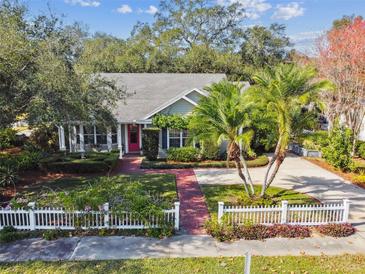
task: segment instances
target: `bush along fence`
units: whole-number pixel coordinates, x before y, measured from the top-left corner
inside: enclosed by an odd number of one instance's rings
[[[350,201],[344,198],[343,203],[331,204],[309,205],[288,205],[288,201],[282,201],[281,206],[267,206],[249,207],[229,206],[225,206],[223,202],[218,202],[218,222],[222,223],[223,220],[231,225],[243,225],[247,223],[267,225],[276,224],[301,225],[308,226],[313,226],[327,224],[335,224],[346,223],[348,222],[349,214]]]
[[[63,209],[53,208],[36,208],[35,203],[28,203],[28,209],[0,209],[0,229],[7,226],[11,226],[17,229],[26,230],[46,230],[50,229],[73,230],[78,228],[85,229],[137,229],[158,228],[164,225],[173,225],[175,230],[179,230],[179,211],[180,203],[175,201],[173,209],[164,210],[162,216],[158,217],[151,215],[148,220],[143,220],[138,218],[138,214],[134,214],[130,212],[123,212],[113,213],[109,208],[109,203],[103,205],[100,211],[68,211]]]

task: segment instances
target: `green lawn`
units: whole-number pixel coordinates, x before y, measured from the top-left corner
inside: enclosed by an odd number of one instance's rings
[[[254,205],[265,204],[269,205],[274,204],[279,204],[283,200],[287,200],[291,204],[310,204],[317,203],[317,201],[311,197],[305,194],[299,193],[295,191],[276,187],[270,187],[267,191],[268,198],[264,199],[250,200],[246,194],[243,185],[201,185],[202,192],[204,193],[208,207],[209,212],[216,213],[218,206],[218,202],[221,201],[229,205]],[[254,187],[256,193],[260,193],[261,189],[261,185],[255,185]]]
[[[39,205],[48,206],[57,202],[53,200],[57,195],[59,193],[72,193],[81,192],[92,187],[95,180],[101,180],[107,177],[98,177],[94,178],[76,177],[78,178],[66,179],[59,179],[51,181],[39,183],[22,189],[18,196],[29,202],[30,201],[36,201]],[[145,191],[151,193],[157,193],[168,200],[172,201],[177,199],[176,180],[175,175],[169,174],[148,174],[144,175],[123,175],[110,177],[119,184],[126,184],[129,182],[140,182]],[[107,181],[105,187],[108,188]]]
[[[0,264],[0,272],[12,274],[19,273],[53,273],[57,274],[64,273],[136,273],[167,273],[171,274],[196,273],[243,273],[243,257],[227,258],[190,258],[168,259],[150,259],[130,260],[108,261],[74,262],[35,262],[4,264]],[[308,273],[315,274],[350,273],[357,274],[364,273],[365,269],[365,256],[353,255],[344,255],[342,256],[304,256],[268,257],[256,256],[252,258],[252,264],[251,273],[255,274],[266,273]]]

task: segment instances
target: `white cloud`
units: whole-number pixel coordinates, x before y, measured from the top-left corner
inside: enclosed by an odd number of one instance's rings
[[[118,8],[117,9],[116,11],[119,13],[125,14],[130,13],[132,13],[133,10],[132,9],[129,5],[125,4],[124,4]]]
[[[152,5],[150,5],[148,9],[144,11],[147,13],[153,15],[158,12],[158,8]]]
[[[300,4],[296,2],[291,2],[286,5],[282,4],[277,5],[276,8],[276,9],[272,17],[274,19],[281,19],[288,20],[295,17],[302,16],[304,13],[304,8],[300,6]]]
[[[221,5],[225,5],[235,3],[240,3],[241,5],[244,9],[245,10],[244,15],[245,16],[250,19],[257,19],[261,17],[261,15],[272,7],[270,3],[267,2],[267,0],[217,0],[217,4]]]
[[[98,7],[101,3],[100,1],[94,0],[65,0],[65,3],[73,5],[79,5],[83,7]]]
[[[294,42],[294,48],[300,52],[302,52],[311,55],[315,52],[315,43],[318,38],[325,33],[323,32],[325,31],[309,31],[307,32],[302,32],[295,34],[289,36],[290,39],[293,44]]]

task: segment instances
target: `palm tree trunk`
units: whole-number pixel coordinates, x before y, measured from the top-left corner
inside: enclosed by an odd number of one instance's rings
[[[266,189],[270,186],[274,179],[280,167],[284,160],[286,155],[285,156],[285,152],[283,155],[281,155],[277,158],[275,167],[266,185]]]
[[[245,174],[246,177],[248,181],[249,187],[250,185],[251,194],[254,195],[255,193],[251,177],[248,169],[247,164],[243,156],[242,157],[242,153],[240,153],[240,161],[242,164]]]
[[[265,194],[266,190],[268,187],[268,180],[270,171],[274,164],[279,154],[280,148],[281,147],[280,145],[282,137],[280,136],[276,146],[275,151],[273,156],[270,160],[266,172],[261,192],[260,197],[263,197]]]
[[[245,190],[248,195],[251,196],[250,192],[248,188],[247,182],[245,176],[242,171],[241,167],[241,163],[239,159],[235,159],[236,168],[238,173],[239,177],[242,179]]]

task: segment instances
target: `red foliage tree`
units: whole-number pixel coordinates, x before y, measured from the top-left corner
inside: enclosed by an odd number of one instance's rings
[[[355,17],[352,21],[338,28],[334,28],[329,31],[319,39],[317,44],[318,54],[317,62],[318,68],[322,76],[327,78],[335,84],[336,88],[331,92],[327,92],[323,93],[323,99],[327,106],[327,115],[331,122],[340,117],[353,132],[356,138],[360,132],[365,113],[365,21],[360,17]]]

